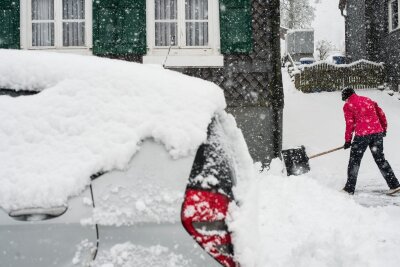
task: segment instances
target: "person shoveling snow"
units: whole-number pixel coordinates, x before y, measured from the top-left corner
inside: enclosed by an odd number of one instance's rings
[[[386,136],[387,126],[387,122],[385,114],[377,103],[366,97],[357,95],[352,88],[345,88],[342,92],[342,100],[346,102],[343,108],[346,123],[345,140],[344,148],[347,149],[351,147],[350,156],[348,167],[348,175],[347,182],[343,190],[350,194],[354,194],[360,164],[365,151],[369,146],[374,159],[380,170],[390,189],[387,194],[391,195],[400,192],[400,185],[390,165],[385,158],[383,150],[383,137]],[[352,142],[353,131],[356,133]]]

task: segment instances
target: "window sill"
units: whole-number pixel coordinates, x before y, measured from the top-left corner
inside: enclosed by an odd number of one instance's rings
[[[400,27],[399,27],[395,29],[389,30],[389,34],[396,33],[394,32],[399,32],[400,31]]]
[[[216,68],[225,66],[224,65],[223,55],[205,55],[189,56],[187,55],[183,56],[169,55],[166,61],[165,67],[175,68],[184,67],[209,67]],[[143,56],[143,64],[156,64],[160,65],[164,64],[166,56],[145,55],[147,56]]]
[[[92,50],[88,48],[83,47],[69,48],[61,48],[43,47],[30,47],[32,48],[28,48],[28,50],[39,51],[54,52],[63,53],[67,53],[85,55],[92,55]]]

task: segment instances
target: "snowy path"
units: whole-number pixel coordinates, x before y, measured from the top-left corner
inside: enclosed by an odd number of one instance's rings
[[[289,148],[304,145],[309,156],[344,144],[344,120],[342,108],[344,103],[341,99],[340,92],[336,92],[309,94],[303,94],[295,89],[286,72],[283,72],[286,103],[284,113],[284,131],[283,140],[284,148]],[[384,193],[388,188],[368,149],[365,154],[360,169],[356,191],[355,200],[361,204],[369,206],[382,205],[400,205],[400,197],[388,197]],[[399,117],[400,111],[400,101],[382,92],[374,90],[356,92],[374,99],[383,109],[386,113],[389,125],[387,136],[384,140],[385,156],[400,179],[400,155],[398,151],[400,147],[400,121]],[[346,173],[350,150],[342,150],[310,161],[311,170],[309,174],[313,179],[330,188],[340,190],[344,185],[347,177]]]
[[[282,164],[278,161],[274,161],[269,172],[260,174],[250,181],[243,181],[236,193],[243,205],[232,214],[234,219],[230,226],[234,233],[236,254],[243,267],[396,267],[400,266],[400,197],[389,197],[383,194],[387,189],[384,181],[369,152],[365,156],[361,166],[356,196],[349,196],[338,191],[344,186],[349,150],[344,150],[310,161],[311,171],[306,175],[291,177],[282,175]],[[344,141],[344,121],[342,109],[343,104],[339,92],[312,94],[303,94],[295,90],[286,73],[284,73],[285,98],[286,102],[284,113],[284,147],[289,148],[304,144],[309,155],[343,145]],[[400,147],[400,122],[398,114],[400,113],[400,101],[379,91],[366,91],[361,93],[376,100],[386,112],[389,124],[388,135],[384,140],[386,155],[396,174],[400,177],[400,155],[397,151]]]

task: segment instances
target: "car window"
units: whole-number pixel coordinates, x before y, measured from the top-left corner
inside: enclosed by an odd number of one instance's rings
[[[38,93],[39,92],[34,91],[22,90],[18,90],[10,89],[0,88],[0,96],[4,96],[3,95],[7,96],[16,97],[23,96],[34,95]]]

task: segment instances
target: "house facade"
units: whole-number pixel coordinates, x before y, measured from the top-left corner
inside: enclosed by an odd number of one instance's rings
[[[280,67],[280,47],[279,0],[82,0],[0,0],[0,48],[58,51],[85,54],[91,54],[104,57],[117,58],[147,64],[157,64],[193,76],[212,81],[223,88],[228,104],[228,111],[234,115],[246,138],[251,154],[256,161],[267,162],[280,154],[281,142],[283,95]]]
[[[400,91],[400,27],[399,23],[400,5],[400,0],[383,0],[379,1],[373,0],[341,0],[340,9],[347,11],[342,13],[345,15],[346,39],[346,55],[350,61],[355,61],[361,59],[366,59],[372,61],[385,63],[386,75],[387,83],[392,90]]]

